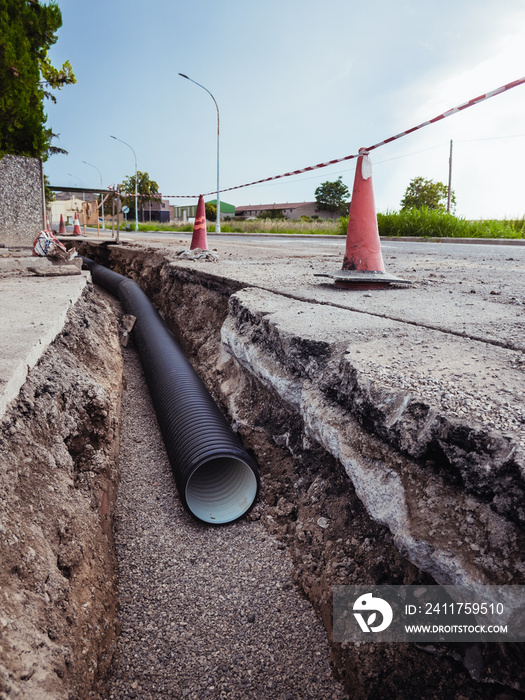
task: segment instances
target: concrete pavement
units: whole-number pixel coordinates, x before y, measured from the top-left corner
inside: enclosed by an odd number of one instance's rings
[[[422,242],[388,241],[381,244],[387,272],[413,280],[411,287],[371,291],[352,291],[337,289],[329,279],[315,276],[329,273],[340,268],[344,251],[344,238],[252,237],[248,240],[240,237],[209,235],[209,248],[217,250],[220,262],[209,265],[188,261],[177,263],[239,282],[308,301],[446,333],[447,342],[459,350],[460,344],[453,337],[460,337],[519,352],[512,359],[517,367],[525,346],[525,247],[494,245],[462,245]],[[35,276],[50,268],[49,260],[29,256],[24,259],[6,254],[0,261],[2,360],[0,368],[0,413],[16,394],[28,371],[60,330],[68,307],[77,300],[86,282],[86,272],[82,277],[47,279]],[[190,237],[186,234],[173,234],[167,242],[165,234],[144,237],[144,243],[155,250],[169,249],[172,253],[179,247],[187,247]],[[482,372],[478,362],[479,385],[483,383],[482,376],[492,377],[497,372],[500,386],[516,384],[514,379],[506,382],[503,375],[512,362],[505,356]],[[494,390],[494,382],[490,382],[487,391]],[[420,351],[429,345],[418,343]]]
[[[88,273],[72,274],[71,266],[61,266],[60,275],[47,276],[46,272],[56,271],[57,266],[53,266],[48,259],[31,257],[29,252],[25,257],[5,257],[0,259],[0,336],[1,340],[0,363],[0,419],[4,414],[9,402],[16,397],[29,372],[63,328],[68,309],[77,302],[88,280]]]
[[[523,355],[525,348],[525,247],[386,241],[382,246],[387,272],[410,279],[413,286],[370,291],[352,291],[337,289],[330,279],[316,276],[340,269],[345,239],[320,237],[300,240],[296,238],[210,236],[208,246],[219,254],[219,262],[211,264],[182,260],[176,264],[222,277],[245,286],[252,286],[335,309],[342,309],[402,324],[404,329],[416,328],[438,331],[439,342],[430,338],[407,341],[412,363],[427,371],[456,382],[474,383],[477,391],[504,407],[509,395],[516,407],[521,406]],[[48,274],[53,267],[47,259],[29,257],[24,258],[5,253],[0,262],[2,361],[0,367],[0,415],[18,391],[29,370],[60,331],[68,309],[79,297],[86,282],[87,273],[77,277],[60,276],[51,280],[36,275]],[[177,234],[167,241],[164,234],[145,237],[144,243],[153,251],[167,250],[172,257],[177,249],[188,245],[189,235]],[[392,349],[378,343],[372,359],[380,366],[391,364]],[[402,366],[407,347],[402,342],[396,352],[398,368]],[[473,356],[465,351],[467,341],[474,341]]]

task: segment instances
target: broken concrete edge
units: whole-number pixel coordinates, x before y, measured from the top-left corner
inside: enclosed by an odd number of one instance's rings
[[[440,583],[473,586],[523,580],[525,573],[517,545],[523,538],[523,496],[525,491],[523,454],[510,439],[482,428],[463,424],[408,395],[403,396],[364,378],[351,365],[343,347],[332,346],[298,335],[296,327],[288,333],[271,318],[276,309],[274,293],[246,289],[230,297],[229,315],[222,327],[221,336],[224,349],[249,375],[269,388],[290,405],[302,420],[306,437],[315,440],[342,463],[368,513],[373,519],[389,528],[399,549],[419,568],[429,573]],[[417,511],[431,500],[427,492],[431,484],[434,491],[448,492],[448,502],[453,505],[443,526],[448,538],[435,537],[431,527]],[[378,460],[360,456],[358,434],[369,434],[369,440],[388,445],[407,457],[401,460],[377,446]],[[432,450],[439,443],[446,459],[438,469],[423,465],[425,453]],[[471,511],[478,514],[471,520],[472,537],[458,536],[465,517]],[[490,542],[492,537],[494,550],[483,557],[479,552],[479,543]],[[449,482],[447,468],[462,475],[459,486]],[[463,550],[450,546],[453,541],[472,540]],[[507,551],[494,545],[500,536],[511,547]],[[501,564],[494,560],[494,552],[501,556]],[[487,462],[493,467],[486,471]],[[306,302],[293,302],[298,306]]]
[[[24,249],[20,253],[16,254],[9,252],[0,257],[0,274],[5,272],[20,271],[40,269],[56,269],[59,275],[58,269],[75,265],[79,271],[82,266],[82,261],[78,256],[72,257],[58,257],[53,255],[43,256],[33,255],[28,249]],[[72,248],[67,252],[74,255],[77,252]]]
[[[475,425],[445,413],[425,401],[411,395],[386,388],[361,376],[346,356],[341,363],[341,382],[334,394],[337,402],[351,412],[361,424],[403,453],[422,463],[433,462],[433,466],[451,480],[459,479],[466,492],[487,503],[497,512],[524,526],[525,522],[524,498],[525,494],[525,454],[516,439],[502,434],[484,425]]]
[[[134,239],[122,237],[121,236],[117,242],[116,237],[108,237],[106,234],[98,236],[90,234],[73,235],[61,234],[56,234],[56,236],[60,242],[64,243],[68,242],[75,243],[89,243],[97,245],[117,245],[121,244],[124,245],[134,243]]]
[[[331,379],[329,385],[321,386],[323,393],[351,414],[367,430],[410,457],[422,461],[433,460],[439,469],[453,479],[459,477],[466,491],[486,502],[491,502],[496,511],[525,526],[524,498],[525,494],[525,454],[517,440],[493,430],[489,426],[459,419],[413,394],[383,386],[379,377],[375,380],[368,379],[357,369],[344,341],[327,342],[289,333],[282,323],[272,326],[272,315],[279,307],[271,301],[277,294],[246,291],[230,296],[230,316],[236,319],[237,329],[247,323],[257,329],[257,341],[262,328],[272,342],[268,345],[276,361],[289,366],[291,357],[294,363],[294,374],[315,383],[323,371],[330,367]],[[297,300],[287,300],[290,308],[312,309],[315,305]],[[254,298],[264,305],[259,309]],[[390,325],[398,325],[397,321],[390,321]]]
[[[77,275],[81,274],[81,270],[75,264],[62,264],[58,265],[53,265],[49,267],[27,267],[28,271],[31,272],[40,277],[55,277]]]
[[[90,276],[88,272],[73,277],[68,287],[66,294],[61,294],[53,300],[52,311],[42,318],[43,326],[33,338],[25,347],[10,371],[8,378],[4,380],[0,386],[0,420],[5,413],[9,403],[17,397],[21,388],[26,380],[28,373],[37,363],[49,346],[62,331],[66,320],[68,310],[77,303],[81,296]],[[30,296],[24,301],[31,303],[31,294],[37,292],[31,288],[31,278],[26,278],[28,286],[25,293]],[[11,327],[11,334],[16,333],[16,323]],[[53,285],[50,280],[48,284]]]

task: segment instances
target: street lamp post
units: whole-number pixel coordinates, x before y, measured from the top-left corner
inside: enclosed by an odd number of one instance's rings
[[[101,191],[101,203],[102,225],[102,230],[105,230],[104,209],[104,202],[103,181],[102,174],[98,168],[92,164],[85,161],[82,161],[83,163],[88,165],[92,167],[98,171],[100,177]]]
[[[138,178],[137,161],[136,154],[133,148],[129,144],[114,136],[110,136],[110,137],[120,142],[129,147],[132,151],[134,155],[135,163],[135,231],[138,231],[138,187],[137,189],[138,182]]]
[[[180,76],[192,82],[200,87],[206,91],[212,98],[215,104],[217,112],[217,198],[216,202],[217,206],[216,221],[216,233],[220,233],[220,201],[219,192],[220,188],[219,185],[219,141],[220,127],[219,110],[217,102],[214,97],[212,93],[205,87],[199,83],[190,78],[186,74],[179,73]]]

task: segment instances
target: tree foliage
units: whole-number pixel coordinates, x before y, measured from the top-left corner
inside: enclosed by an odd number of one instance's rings
[[[441,182],[437,182],[418,176],[411,180],[406,190],[403,198],[401,202],[401,210],[420,209],[424,207],[430,209],[444,212],[447,208],[448,192],[448,187]],[[456,201],[454,192],[452,190],[451,195],[451,209],[455,208]]]
[[[216,221],[217,212],[217,208],[216,205],[210,202],[206,202],[208,203],[205,203],[205,215],[207,220],[210,221]]]
[[[150,179],[149,173],[138,170],[136,179],[135,174],[126,177],[120,186],[120,189],[123,194],[134,195],[135,191],[135,181],[137,178],[137,187],[138,199],[138,208],[143,214],[145,204],[152,202],[161,200],[161,196],[156,196],[159,192],[159,187],[156,181]],[[123,196],[121,204],[129,206],[131,216],[135,216],[135,205],[134,196]]]
[[[342,175],[335,181],[327,181],[321,184],[315,191],[315,198],[319,209],[327,210],[332,213],[332,216],[344,214],[348,207],[347,199],[350,195],[348,188],[342,181]]]
[[[63,23],[59,6],[55,2],[45,5],[38,0],[1,0],[0,5],[0,156],[6,153],[46,159],[50,153],[64,151],[50,145],[52,138],[56,136],[46,125],[47,118],[44,112],[44,101],[46,97],[55,100],[50,90],[59,89],[64,85],[76,82],[70,63],[66,61],[60,69],[53,67],[48,56],[48,50],[57,40],[56,32]]]

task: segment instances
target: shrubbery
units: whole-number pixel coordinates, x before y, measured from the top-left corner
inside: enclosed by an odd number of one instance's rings
[[[401,237],[475,238],[525,238],[525,217],[517,220],[489,220],[471,221],[443,212],[424,207],[420,209],[411,209],[398,212],[377,213],[378,227],[380,236]],[[346,234],[348,223],[348,217],[341,217],[340,222],[340,234]]]
[[[398,213],[390,212],[377,214],[379,232],[380,236],[399,237],[468,238],[512,238],[525,239],[525,217],[517,220],[493,220],[471,221],[449,214],[423,208],[404,211]],[[316,220],[309,221],[278,219],[257,219],[236,221],[233,219],[220,226],[224,233],[232,232],[241,233],[270,233],[347,235],[348,217],[342,217],[337,220]],[[153,223],[139,224],[139,230],[172,231],[193,231],[193,224],[157,224]],[[207,224],[208,232],[213,233],[215,229],[214,224]]]

